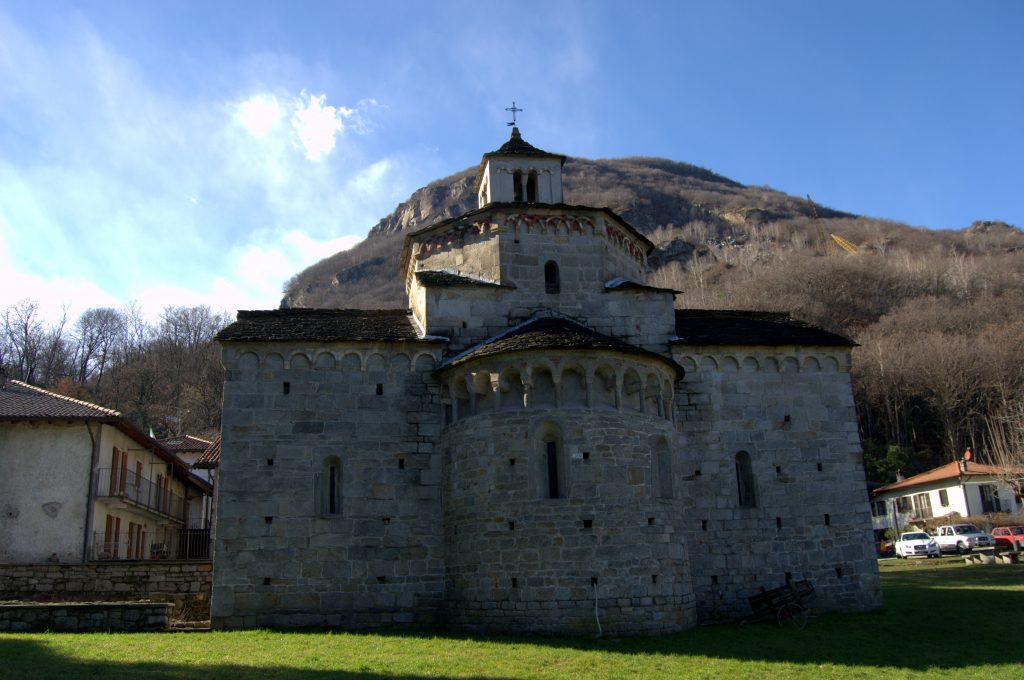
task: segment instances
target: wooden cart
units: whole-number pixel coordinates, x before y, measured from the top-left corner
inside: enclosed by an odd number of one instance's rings
[[[762,587],[761,592],[748,598],[752,613],[751,620],[758,621],[775,620],[780,626],[787,625],[802,628],[806,626],[808,616],[809,606],[815,596],[813,584],[809,581],[789,581],[786,585],[768,590]]]

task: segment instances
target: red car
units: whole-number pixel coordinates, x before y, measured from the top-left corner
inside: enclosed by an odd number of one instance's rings
[[[996,542],[996,546],[1004,547],[1017,551],[1024,550],[1024,526],[1019,526],[998,527],[994,528],[991,533]]]

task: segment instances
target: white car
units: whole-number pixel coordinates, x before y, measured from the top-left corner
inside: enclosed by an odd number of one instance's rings
[[[940,550],[937,542],[925,532],[909,532],[901,534],[895,545],[896,558],[904,558],[916,556],[937,557],[940,555]]]

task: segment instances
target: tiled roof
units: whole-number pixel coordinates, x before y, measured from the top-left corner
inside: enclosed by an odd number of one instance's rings
[[[203,469],[215,468],[219,466],[221,443],[221,437],[218,436],[214,442],[210,443],[193,465],[193,467]]]
[[[414,341],[419,339],[419,333],[411,313],[407,310],[278,309],[257,311],[238,311],[237,320],[217,334],[217,340],[224,341]]]
[[[156,440],[166,448],[175,453],[198,452],[204,451],[211,443],[210,441],[187,435]]]
[[[558,158],[564,161],[566,157],[560,154],[556,154],[544,151],[537,148],[522,139],[520,132],[517,127],[513,127],[509,139],[499,149],[484,154],[484,158],[495,156],[524,156],[537,157]]]
[[[851,339],[792,318],[783,313],[752,311],[715,310],[676,310],[676,343],[696,345],[764,345],[772,346],[785,345],[840,346],[851,347],[857,345]]]
[[[0,419],[13,420],[67,419],[72,420],[112,420],[120,418],[121,414],[114,410],[52,392],[15,380],[7,380],[0,389]]]
[[[671,364],[679,373],[683,370],[673,362],[661,355],[597,332],[571,320],[558,317],[543,317],[529,320],[475,346],[445,362],[448,366],[453,366],[484,357],[511,352],[535,350],[607,350],[645,356]]]
[[[970,461],[966,462],[966,471],[961,471],[960,461],[954,461],[899,481],[874,489],[871,495],[878,495],[885,492],[911,488],[950,479],[956,479],[961,476],[967,477],[974,476],[999,476],[1007,473],[1007,469]],[[1016,473],[1024,477],[1024,468]]]
[[[457,274],[451,272],[431,270],[421,270],[416,272],[416,277],[422,285],[443,287],[462,286],[509,287],[497,282],[486,281]]]

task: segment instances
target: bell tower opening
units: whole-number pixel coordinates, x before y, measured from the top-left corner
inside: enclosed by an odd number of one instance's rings
[[[566,157],[540,150],[523,140],[518,128],[513,126],[510,139],[497,150],[484,154],[477,180],[478,208],[493,203],[563,203],[561,171]]]

